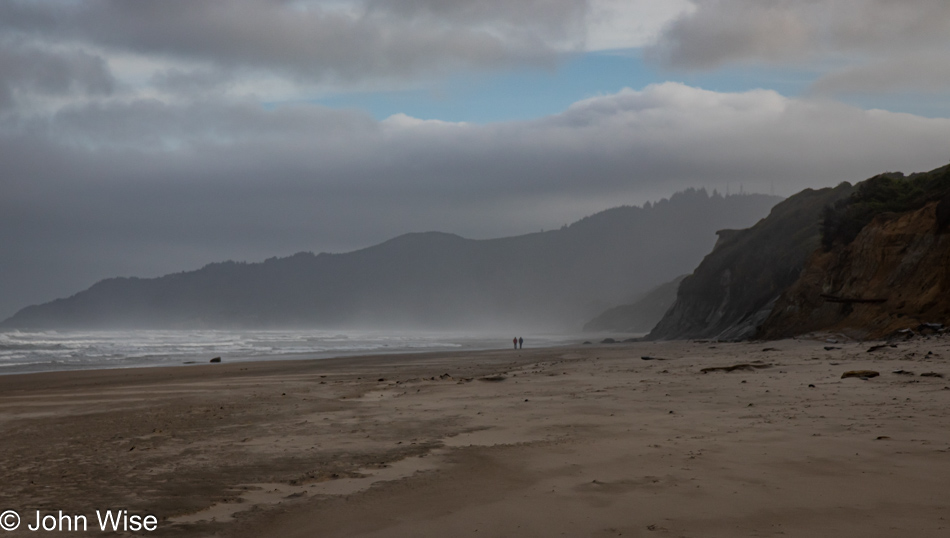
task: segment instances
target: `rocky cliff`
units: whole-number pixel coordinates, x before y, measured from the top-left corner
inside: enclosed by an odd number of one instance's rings
[[[679,286],[676,301],[646,338],[651,339],[679,339],[702,338],[736,340],[752,337],[769,314],[781,293],[796,281],[809,256],[820,244],[819,224],[822,211],[839,200],[846,198],[852,191],[851,185],[844,183],[837,187],[803,191],[776,205],[768,216],[750,228],[742,230],[722,230],[717,232],[719,239],[712,251]]]
[[[752,338],[783,338],[816,331],[840,332],[862,340],[886,336],[899,329],[950,325],[950,165],[920,174],[883,173],[853,186],[843,183],[836,188],[802,192],[777,205],[768,217],[749,229],[719,231],[720,240],[691,276],[681,283],[676,302],[648,337],[653,339],[698,338],[733,340]]]
[[[941,202],[931,202],[917,210],[899,214],[880,214],[864,227],[850,244],[813,253],[797,281],[783,293],[757,335],[763,338],[780,338],[815,331],[835,331],[860,339],[880,338],[904,328],[915,328],[926,323],[950,324],[950,232],[945,221],[938,226],[938,216],[950,210],[950,197]]]

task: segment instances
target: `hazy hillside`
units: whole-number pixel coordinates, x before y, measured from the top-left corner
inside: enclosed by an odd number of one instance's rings
[[[211,264],[199,270],[150,279],[116,278],[105,280],[71,297],[23,309],[1,325],[10,328],[44,328],[323,327],[366,326],[448,328],[577,328],[599,312],[692,269],[713,246],[715,229],[749,226],[767,213],[779,198],[764,195],[710,196],[704,191],[689,190],[651,205],[610,209],[556,230],[491,240],[471,240],[440,232],[408,234],[366,249],[343,254],[305,253],[253,263],[228,262]]]
[[[583,332],[647,333],[654,327],[676,300],[678,286],[687,275],[682,275],[671,281],[663,284],[646,293],[631,304],[626,304],[611,308],[602,313],[584,325]]]

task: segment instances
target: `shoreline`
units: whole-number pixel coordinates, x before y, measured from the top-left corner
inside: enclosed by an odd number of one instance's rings
[[[939,536],[947,533],[945,479],[950,473],[950,382],[924,373],[949,375],[950,339],[914,339],[870,353],[867,344],[791,340],[747,343],[646,342],[531,349],[411,353],[305,360],[247,362],[0,376],[0,421],[6,434],[0,452],[5,484],[0,503],[33,518],[34,511],[90,514],[110,508],[157,516],[156,536],[446,536],[459,534],[485,536],[736,536],[784,533],[813,536]],[[881,375],[867,380],[840,378],[843,371],[875,368]],[[754,365],[730,372],[701,370],[739,364]]]
[[[17,340],[0,343],[0,376],[48,372],[72,372],[90,370],[190,366],[210,363],[211,359],[217,357],[228,363],[243,363],[282,360],[292,361],[440,352],[468,352],[506,349],[510,341],[494,332],[388,331],[371,331],[359,329],[346,332],[319,330],[256,330],[248,332],[201,330],[196,332],[153,330],[113,331],[67,331],[48,336],[46,332],[32,333],[16,332]],[[571,333],[528,333],[530,349],[578,345],[586,335]]]

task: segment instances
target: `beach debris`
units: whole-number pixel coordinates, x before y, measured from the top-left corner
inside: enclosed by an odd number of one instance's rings
[[[909,371],[901,369],[899,369],[891,372],[894,374],[903,375],[914,375],[914,372]]]
[[[868,352],[872,352],[889,347],[895,348],[898,347],[894,344],[881,344],[879,345],[875,345],[870,347],[867,351]]]
[[[874,440],[888,440],[892,438],[890,436],[882,435],[883,436],[879,436]]]
[[[777,348],[772,347],[762,348],[762,352],[779,351]]]
[[[942,333],[946,331],[946,327],[942,324],[938,323],[921,323],[916,329],[918,333],[922,335],[926,335]]]
[[[824,350],[829,351],[833,350],[837,350],[841,349],[840,347],[830,346],[824,346]]]
[[[660,360],[660,361],[668,359],[663,358],[648,356],[641,356],[641,359],[645,361]]]
[[[755,369],[760,369],[773,367],[771,364],[764,364],[743,363],[735,365],[720,367],[709,367],[699,370],[704,374],[719,371],[727,372],[742,371],[755,371]]]
[[[479,378],[480,381],[491,382],[498,382],[503,381],[508,378],[505,377],[507,376],[499,375],[489,375],[491,376],[486,376]]]
[[[913,338],[917,335],[912,329],[906,328],[895,331],[888,339],[890,340],[902,338],[906,340],[909,340]]]
[[[921,377],[927,377],[944,378],[944,375],[939,373],[933,372],[928,372],[920,374]]]
[[[808,387],[811,388],[815,388],[817,387],[813,384],[809,384]]]
[[[221,363],[222,361],[221,357],[215,357],[210,360],[210,363]]]
[[[446,373],[445,373],[441,375],[440,374],[439,379],[444,380],[448,379],[452,379],[452,377],[450,374]]]
[[[879,376],[879,372],[871,370],[854,370],[852,371],[848,371],[842,374],[841,379],[850,378],[858,378],[863,380],[867,380],[871,378]]]
[[[838,343],[838,340],[833,338],[828,338],[824,341],[827,343],[834,344]]]

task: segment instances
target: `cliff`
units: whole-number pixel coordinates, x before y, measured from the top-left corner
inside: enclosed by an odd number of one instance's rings
[[[950,197],[928,203],[919,209],[902,213],[877,214],[848,244],[838,244],[829,250],[821,249],[812,254],[798,280],[783,293],[756,336],[763,338],[781,338],[814,331],[835,331],[860,339],[882,338],[899,329],[915,328],[925,323],[950,324],[950,232],[945,214],[950,213]]]
[[[648,337],[652,339],[701,338],[732,340],[751,338],[776,339],[817,331],[840,332],[859,339],[879,338],[897,330],[929,324],[950,324],[950,165],[911,176],[890,172],[868,179],[852,187],[845,182],[834,189],[804,191],[775,206],[769,216],[747,230],[723,230],[713,250],[681,285],[675,303]]]
[[[676,301],[650,333],[647,339],[687,339],[700,338],[738,340],[752,337],[769,314],[780,294],[796,281],[810,255],[820,244],[819,218],[825,208],[846,197],[853,191],[851,185],[844,183],[837,187],[803,191],[776,205],[768,216],[750,228],[742,230],[722,230],[718,232],[719,238],[711,253],[706,256],[692,274],[685,278],[679,286]]]

